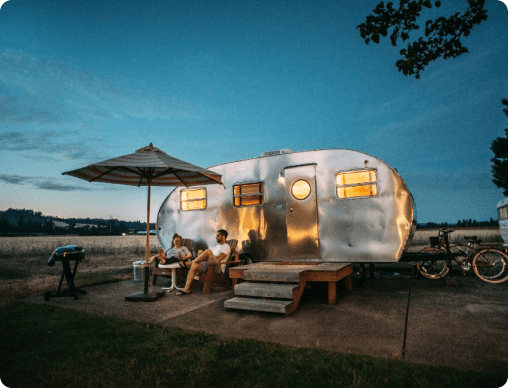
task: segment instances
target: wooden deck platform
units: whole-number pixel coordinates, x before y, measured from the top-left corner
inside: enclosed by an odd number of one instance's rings
[[[279,273],[282,271],[289,274],[296,272],[304,275],[304,283],[311,282],[328,282],[328,304],[336,304],[336,287],[338,281],[344,280],[345,287],[347,292],[352,292],[352,286],[351,275],[353,271],[353,265],[350,263],[312,263],[290,262],[264,262],[262,263],[256,263],[248,265],[233,267],[229,268],[229,276],[232,280],[234,285],[245,278],[245,272],[249,271],[257,273],[262,272],[275,272]]]

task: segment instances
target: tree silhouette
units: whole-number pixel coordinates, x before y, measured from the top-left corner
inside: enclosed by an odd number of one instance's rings
[[[6,234],[12,231],[12,229],[11,225],[7,219],[2,215],[2,216],[0,219],[0,233],[5,234]]]
[[[27,232],[26,231],[26,225],[23,216],[20,216],[17,226],[17,231],[21,233]]]
[[[498,137],[492,141],[490,149],[494,152],[494,156],[491,160],[493,177],[492,182],[498,187],[503,189],[503,194],[508,197],[508,127],[505,130],[505,137]],[[502,110],[508,118],[508,99],[502,99],[501,102],[506,107]]]
[[[485,0],[467,0],[468,6],[467,10],[461,15],[459,11],[448,17],[440,17],[434,20],[426,20],[425,25],[425,38],[421,37],[417,40],[409,43],[406,48],[400,51],[402,58],[396,62],[397,69],[405,75],[414,75],[418,80],[421,72],[431,62],[441,57],[445,59],[458,56],[469,51],[462,45],[461,38],[469,35],[473,27],[487,19],[487,12],[484,8]],[[367,45],[371,41],[378,44],[381,37],[387,37],[389,29],[393,28],[390,38],[392,46],[396,46],[399,37],[403,42],[407,41],[411,32],[420,28],[417,21],[423,8],[432,8],[431,0],[399,0],[399,6],[395,8],[392,2],[388,2],[385,7],[384,1],[378,4],[371,15],[367,16],[365,22],[356,27],[360,30],[360,34]],[[442,3],[436,0],[434,4],[438,9]]]
[[[47,220],[45,225],[43,229],[44,229],[45,232],[49,234],[54,233],[55,229],[54,228],[54,224],[53,220]]]

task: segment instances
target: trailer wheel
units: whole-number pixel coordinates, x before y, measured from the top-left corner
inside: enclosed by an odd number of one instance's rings
[[[50,299],[51,293],[50,291],[46,291],[44,294],[44,296],[43,296],[45,301],[48,301]]]
[[[241,253],[239,256],[239,257],[241,261],[241,265],[248,265],[253,263],[252,256],[246,253]]]

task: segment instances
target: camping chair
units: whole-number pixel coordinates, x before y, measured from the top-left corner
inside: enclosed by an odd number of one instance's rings
[[[157,276],[166,276],[171,277],[172,274],[172,270],[167,268],[159,268],[160,257],[161,259],[165,255],[164,251],[161,247],[158,252],[159,254],[155,261],[155,267],[152,273],[152,286],[156,285]],[[193,251],[194,247],[194,240],[190,239],[182,239],[182,245],[186,246],[193,255],[194,255]],[[172,243],[171,248],[175,245]]]
[[[199,274],[199,281],[204,282],[203,294],[209,294],[212,284],[215,285],[230,286],[231,283],[228,275],[229,271],[228,270],[230,265],[236,265],[240,263],[239,257],[236,249],[238,241],[234,239],[226,241],[230,247],[231,251],[229,257],[220,263],[214,264],[210,264],[206,273]]]

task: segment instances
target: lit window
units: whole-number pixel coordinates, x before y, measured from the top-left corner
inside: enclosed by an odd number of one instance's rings
[[[508,206],[503,206],[498,209],[498,218],[499,220],[503,220],[508,218]]]
[[[292,193],[295,198],[301,200],[305,199],[310,195],[311,191],[311,187],[309,183],[307,181],[303,180],[298,180],[293,183],[291,190]]]
[[[181,190],[180,195],[181,210],[185,211],[192,210],[206,209],[206,190],[201,188],[199,189]]]
[[[233,187],[234,201],[234,205],[238,207],[241,206],[247,206],[263,204],[264,200],[263,183],[250,183],[252,184],[234,185]]]
[[[340,173],[336,174],[336,188],[337,196],[342,199],[346,198],[365,197],[377,195],[377,174],[376,170],[370,169],[368,170],[363,170]]]

